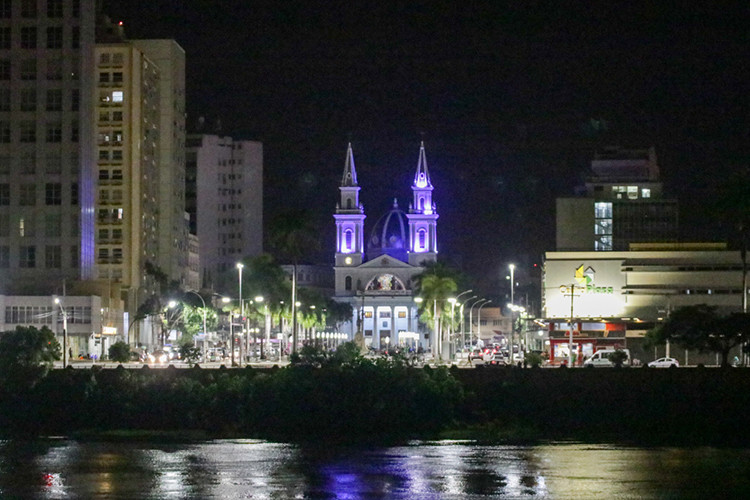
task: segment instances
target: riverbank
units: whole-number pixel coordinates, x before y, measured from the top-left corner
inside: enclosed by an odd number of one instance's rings
[[[476,442],[501,443],[530,443],[566,440],[668,445],[749,446],[750,433],[744,421],[750,406],[750,369],[686,369],[666,370],[636,369],[523,369],[513,368],[475,369],[423,368],[364,362],[354,366],[291,366],[283,368],[226,370],[75,369],[53,370],[33,376],[6,377],[0,389],[0,433],[5,436],[65,435],[84,439],[131,440],[198,440],[228,437],[260,438],[280,442],[398,443],[413,439],[469,439]]]

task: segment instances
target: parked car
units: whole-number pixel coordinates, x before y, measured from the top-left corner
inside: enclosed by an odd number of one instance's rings
[[[486,365],[499,366],[506,366],[507,364],[506,359],[503,355],[501,351],[493,351],[490,355],[485,357],[484,360]]]
[[[609,359],[609,355],[617,351],[621,351],[625,353],[626,357],[622,365],[623,366],[631,366],[631,360],[630,351],[627,349],[615,349],[607,348],[605,349],[601,349],[595,353],[589,358],[584,361],[583,366],[586,367],[613,367],[614,365]]]
[[[468,359],[470,362],[476,359],[480,359],[479,360],[483,359],[484,354],[484,350],[480,348],[476,348],[472,350],[471,350],[468,355]]]
[[[666,368],[679,367],[679,363],[676,359],[669,357],[663,357],[648,363],[647,366],[651,368]]]

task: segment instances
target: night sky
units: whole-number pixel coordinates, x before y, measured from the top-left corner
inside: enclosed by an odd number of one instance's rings
[[[351,139],[369,225],[391,206],[394,197],[407,209],[420,140],[424,140],[439,215],[438,231],[442,257],[482,280],[476,286],[496,290],[509,262],[519,263],[519,278],[554,245],[554,199],[571,194],[584,174],[595,149],[604,145],[656,148],[667,194],[682,200],[681,226],[686,240],[721,237],[699,207],[714,195],[718,180],[748,162],[750,74],[748,3],[681,2],[682,9],[669,2],[606,2],[571,7],[568,2],[453,2],[182,0],[106,0],[104,10],[114,21],[123,21],[129,38],[174,38],[186,50],[188,119],[192,131],[202,115],[212,133],[220,120],[220,134],[264,142],[266,177],[266,219],[283,206],[312,208],[329,246],[317,260],[332,262],[333,218],[347,142]]]

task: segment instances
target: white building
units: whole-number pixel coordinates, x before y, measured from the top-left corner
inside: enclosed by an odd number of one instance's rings
[[[353,340],[356,334],[361,334],[365,345],[380,349],[399,344],[412,345],[417,344],[424,348],[438,345],[430,340],[430,331],[420,326],[417,306],[412,288],[414,276],[423,272],[422,263],[436,261],[438,251],[436,230],[438,215],[432,199],[433,187],[430,180],[423,143],[420,149],[408,212],[401,210],[395,199],[392,209],[378,220],[369,233],[369,238],[365,238],[365,210],[359,199],[359,188],[351,144],[348,148],[340,189],[340,198],[334,216],[336,226],[335,281],[335,300],[350,304],[354,311],[352,320],[342,328]]]
[[[192,134],[188,137],[187,152],[187,209],[191,216],[190,225],[199,238],[201,286],[216,290],[230,292],[236,289],[236,263],[242,259],[261,255],[263,248],[263,147],[261,142],[240,140],[214,135]]]
[[[547,252],[545,256],[543,286],[543,318],[548,324],[551,353],[556,359],[566,358],[572,324],[574,349],[587,357],[601,347],[626,347],[639,350],[645,333],[669,315],[670,311],[683,306],[702,304],[718,307],[720,313],[741,312],[743,301],[743,279],[740,251],[726,251],[724,244],[634,244],[629,252]]]

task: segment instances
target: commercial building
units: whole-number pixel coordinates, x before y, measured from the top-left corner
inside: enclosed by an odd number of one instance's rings
[[[258,256],[263,250],[263,143],[205,134],[190,134],[187,140],[187,175],[186,192],[187,210],[190,215],[190,231],[198,236],[199,244],[201,286],[229,294],[237,288],[236,263],[244,258]]]
[[[574,352],[579,354],[578,359],[593,354],[597,349],[607,347],[629,348],[634,357],[646,360],[655,357],[655,353],[643,350],[643,338],[647,331],[666,318],[674,308],[691,305],[704,304],[717,307],[720,313],[741,312],[743,303],[743,269],[740,251],[728,251],[722,244],[641,244],[632,246],[632,252],[549,252],[545,254],[543,285],[543,320],[548,323],[550,356],[557,361],[567,358],[572,330]],[[713,362],[709,357],[679,351],[687,357],[684,362]]]

